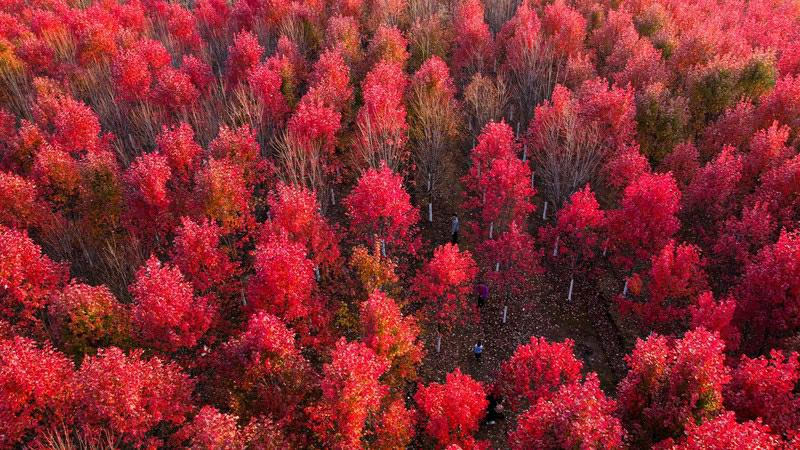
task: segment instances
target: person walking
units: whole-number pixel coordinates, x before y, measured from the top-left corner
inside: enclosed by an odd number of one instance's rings
[[[459,219],[457,214],[454,214],[451,219],[451,243],[457,246],[459,238],[459,232],[460,224]]]
[[[475,291],[477,298],[477,303],[479,308],[483,307],[488,299],[489,295],[489,288],[487,284],[480,280],[475,287]]]
[[[476,362],[480,362],[483,349],[482,341],[478,340],[473,348],[473,352],[476,360]]]

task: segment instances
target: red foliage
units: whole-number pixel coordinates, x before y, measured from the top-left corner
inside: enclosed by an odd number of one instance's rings
[[[408,125],[406,120],[407,112],[403,102],[404,94],[408,81],[400,64],[391,62],[381,61],[372,68],[362,83],[362,92],[364,103],[359,111],[356,121],[358,133],[359,162],[375,170],[385,163],[393,170],[398,171],[404,166],[410,155],[406,148]]]
[[[406,408],[405,403],[402,399],[398,399],[391,402],[381,413],[380,421],[375,428],[376,440],[374,446],[375,449],[387,450],[401,448],[408,448],[415,434],[416,410]]]
[[[502,293],[514,296],[523,295],[529,288],[532,277],[543,272],[540,265],[541,253],[536,251],[534,238],[513,221],[506,232],[502,233],[497,239],[485,241],[479,249],[485,272],[485,278]]]
[[[191,397],[194,382],[174,364],[162,362],[159,358],[143,359],[141,351],[133,351],[127,356],[117,347],[98,350],[97,356],[86,356],[76,376],[75,397],[76,401],[75,420],[88,435],[96,435],[105,431],[134,446],[159,445],[160,441],[150,435],[151,431],[163,424],[181,425],[192,408]]]
[[[770,212],[767,204],[758,201],[751,207],[745,207],[741,214],[741,218],[734,216],[729,217],[720,228],[720,233],[713,247],[716,258],[715,263],[727,269],[731,277],[737,275],[741,270],[754,256],[761,248],[770,243],[777,231],[777,224]]]
[[[732,379],[725,392],[725,405],[736,414],[739,420],[755,420],[760,418],[775,432],[787,435],[796,434],[800,421],[799,397],[794,393],[794,389],[800,378],[800,363],[797,352],[786,355],[779,350],[771,350],[769,358],[761,356],[752,360],[743,354],[733,373]]]
[[[773,121],[777,121],[794,129],[800,126],[800,94],[800,75],[793,76],[789,75],[781,78],[777,81],[773,90],[762,98],[755,115],[762,125],[757,128],[764,128],[770,125]]]
[[[209,217],[217,221],[226,232],[230,232],[243,229],[251,225],[253,219],[250,213],[250,208],[249,204],[252,194],[247,185],[244,171],[241,167],[226,159],[211,159],[196,175],[196,199],[201,210]]]
[[[251,191],[256,184],[264,180],[267,174],[267,163],[261,156],[261,150],[256,137],[255,131],[248,125],[244,125],[237,128],[230,128],[226,126],[220,127],[217,137],[208,145],[212,158],[223,159],[238,165],[242,170],[248,187]]]
[[[473,164],[470,168],[469,176],[472,183],[476,183],[479,179],[478,168],[482,170],[488,170],[494,160],[501,159],[510,159],[515,158],[519,150],[518,145],[515,141],[514,133],[511,127],[504,122],[490,122],[485,125],[478,137],[478,142],[471,152],[471,157]]]
[[[248,84],[255,97],[260,103],[263,109],[263,114],[271,120],[278,124],[281,124],[289,110],[289,105],[288,105],[281,89],[283,82],[281,74],[266,64],[260,64],[250,70],[248,77]]]
[[[418,406],[425,432],[433,441],[437,448],[444,448],[454,443],[464,448],[472,448],[476,443],[473,435],[478,429],[481,421],[486,413],[488,403],[483,385],[469,376],[461,373],[460,368],[446,375],[445,384],[432,383],[427,386],[420,385],[414,398]]]
[[[729,216],[737,205],[736,196],[742,176],[742,158],[736,155],[733,147],[726,146],[716,158],[698,170],[685,191],[683,213],[699,226],[695,227],[700,231],[707,229],[706,234],[714,233],[713,225]]]
[[[34,182],[23,177],[12,173],[0,172],[0,225],[16,228],[25,228],[37,225],[43,217],[44,207],[38,200],[38,190]]]
[[[255,273],[248,283],[248,308],[255,310],[262,310],[278,316],[291,323],[310,315],[310,303],[315,284],[313,262],[307,258],[307,252],[302,244],[291,241],[284,232],[266,236],[256,247],[253,264]]]
[[[586,29],[586,21],[580,13],[580,12],[571,7],[561,0],[555,2],[545,6],[542,21],[542,30],[548,37],[553,47],[559,56],[565,57],[574,55],[583,49],[583,43],[585,39]]]
[[[551,99],[537,106],[528,130],[527,147],[531,153],[531,159],[540,180],[539,184],[545,192],[547,200],[560,206],[573,192],[595,179],[602,166],[610,160],[624,157],[625,150],[634,144],[634,121],[635,109],[632,89],[610,88],[606,80],[596,79],[584,82],[578,91],[574,92],[559,84],[555,86]],[[633,171],[639,167],[624,168]]]
[[[433,97],[443,97],[451,100],[456,95],[456,89],[450,75],[450,71],[445,61],[439,57],[434,55],[424,61],[418,70],[413,74],[412,87],[416,89],[421,89]]]
[[[77,161],[59,146],[45,144],[36,155],[31,172],[31,176],[36,183],[38,190],[44,198],[51,202],[57,208],[68,207],[74,207],[74,203],[77,198],[81,180],[80,167]],[[27,204],[23,199],[17,198],[15,202],[4,203],[16,209]],[[14,194],[13,189],[6,188],[4,192]],[[14,214],[19,217],[19,212]]]
[[[768,206],[771,214],[776,220],[780,226],[790,229],[796,229],[797,219],[800,215],[800,155],[796,155],[791,159],[773,168],[762,175],[760,184],[748,202],[762,202]]]
[[[169,128],[165,126],[156,138],[156,145],[159,153],[165,156],[172,173],[186,183],[197,167],[203,150],[194,140],[194,132],[191,126],[184,122],[179,123],[179,124]]]
[[[379,170],[369,169],[362,175],[357,184],[344,201],[350,222],[350,232],[360,240],[370,242],[374,239],[383,241],[388,248],[415,253],[419,245],[416,233],[416,226],[419,220],[419,211],[410,203],[410,197],[403,186],[403,178],[384,164]]]
[[[695,146],[690,142],[685,142],[675,146],[670,153],[665,156],[662,160],[659,170],[663,172],[671,172],[683,191],[692,180],[695,174],[700,169],[699,152]]]
[[[737,303],[735,298],[729,296],[717,302],[714,301],[713,295],[709,290],[700,294],[695,304],[689,307],[689,311],[691,315],[691,328],[697,328],[702,327],[710,331],[718,333],[725,343],[726,349],[731,352],[737,350],[739,346],[741,337],[739,330],[733,323]]]
[[[484,11],[483,6],[479,0],[462,0],[456,7],[453,20],[454,34],[454,51],[452,59],[453,70],[457,74],[464,72],[468,75],[475,72],[481,72],[489,68],[494,61],[494,44],[490,30],[484,19]]]
[[[126,199],[130,209],[126,215],[129,231],[133,234],[149,237],[165,233],[171,226],[171,219],[168,211],[171,202],[170,193],[167,185],[172,175],[167,156],[155,153],[146,153],[136,158],[124,175],[126,186]]]
[[[298,156],[298,160],[309,159],[314,169],[327,174],[333,173],[340,163],[335,156],[336,134],[341,126],[341,114],[334,109],[319,102],[308,100],[308,95],[303,98],[287,124],[287,131],[292,143],[298,147],[303,156]]]
[[[544,58],[548,55],[542,53],[541,22],[536,12],[526,3],[521,3],[517,8],[513,16],[504,24],[497,38],[498,46],[505,54],[502,69],[502,73],[520,76],[524,74],[530,67],[533,58]]]
[[[168,157],[155,153],[146,153],[136,159],[127,170],[125,177],[130,190],[131,202],[141,203],[143,207],[151,207],[157,210],[162,210],[169,206],[170,201],[167,184],[171,176],[171,172]]]
[[[501,396],[509,400],[512,408],[517,411],[521,411],[527,406],[533,407],[540,400],[550,400],[558,389],[563,385],[580,381],[583,363],[574,356],[573,349],[574,343],[569,338],[562,343],[555,342],[551,343],[543,338],[530,337],[530,343],[519,346],[509,360],[503,362],[493,390]]]
[[[635,142],[636,128],[635,116],[636,112],[633,89],[629,86],[611,85],[603,78],[595,78],[583,82],[577,92],[578,106],[582,118],[599,133],[608,147],[616,149],[625,145],[631,145]]]
[[[480,209],[481,229],[485,231],[494,224],[496,232],[507,230],[511,223],[526,223],[529,214],[534,211],[535,207],[532,203],[532,198],[536,191],[531,186],[531,171],[528,165],[519,159],[512,159],[497,159],[491,162],[490,167],[481,175],[478,185],[473,188],[472,197],[465,202],[465,207],[472,206],[480,200]]]
[[[621,207],[608,213],[608,222],[612,259],[617,265],[630,269],[638,263],[649,258],[665,246],[681,225],[676,216],[679,209],[681,194],[671,174],[653,174],[645,173],[638,177],[624,189]]]
[[[174,436],[173,440],[180,440],[182,445],[188,448],[207,450],[215,449],[226,450],[243,450],[247,448],[245,438],[242,431],[237,425],[238,417],[222,413],[212,406],[203,406],[194,418],[188,423]]]
[[[133,324],[137,329],[142,340],[148,346],[166,352],[174,352],[182,348],[193,348],[210,327],[216,313],[215,307],[207,297],[194,297],[192,287],[177,268],[169,265],[162,265],[153,255],[136,274],[136,280],[129,288],[134,300],[132,315]]]
[[[754,134],[750,141],[749,152],[744,158],[744,171],[743,180],[750,183],[754,183],[756,178],[765,172],[779,166],[791,157],[793,153],[786,145],[790,134],[790,129],[786,126],[779,126],[776,120],[769,128],[760,130]]]
[[[260,417],[252,419],[243,427],[237,426],[238,416],[222,413],[212,406],[203,406],[194,418],[171,437],[170,442],[171,446],[204,450],[244,450],[250,448],[258,448],[266,450],[278,450],[286,448],[290,445],[278,424],[266,417]]]
[[[745,448],[770,450],[781,448],[780,438],[770,433],[770,428],[758,422],[750,421],[738,424],[733,413],[724,413],[717,417],[706,421],[699,425],[692,422],[687,423],[686,430],[686,437],[670,448],[674,450],[722,450],[734,448]]]
[[[332,361],[324,365],[323,370],[324,375],[321,383],[322,397],[318,403],[305,409],[311,419],[311,427],[324,447],[335,449],[361,448],[367,420],[375,417],[382,399],[387,394],[387,388],[379,382],[379,377],[389,368],[386,360],[378,356],[364,344],[354,342],[348,343],[341,337],[332,353]]]
[[[329,18],[327,27],[325,33],[325,44],[327,48],[336,50],[344,57],[348,65],[352,68],[357,67],[362,62],[364,57],[361,42],[361,36],[359,28],[359,23],[353,16],[347,15],[334,15]]]
[[[408,43],[399,28],[392,26],[387,26],[382,24],[378,27],[369,44],[368,53],[369,58],[372,64],[376,64],[380,62],[396,63],[404,67],[410,56],[407,49]]]
[[[155,103],[163,107],[168,110],[176,112],[189,109],[195,106],[198,102],[201,95],[200,91],[193,82],[191,76],[183,71],[167,68],[161,71],[157,76],[156,83],[153,89],[153,98]]]
[[[636,445],[649,446],[667,438],[677,438],[683,434],[684,426],[690,422],[697,422],[711,418],[723,411],[723,387],[730,379],[729,370],[724,364],[723,343],[717,335],[700,328],[686,333],[684,337],[673,342],[668,338],[653,334],[645,340],[638,340],[633,353],[625,357],[630,371],[617,387],[619,406],[622,420]]]
[[[351,73],[340,50],[327,50],[322,53],[317,61],[309,78],[309,91],[303,99],[304,102],[319,103],[341,113],[349,106],[352,99],[353,91],[350,81]]]
[[[616,153],[611,155],[602,169],[606,183],[614,189],[621,191],[638,179],[642,175],[650,173],[651,169],[648,160],[640,151],[637,144],[632,146],[624,146],[621,150]]]
[[[194,56],[188,55],[184,55],[181,63],[180,71],[188,76],[195,88],[199,91],[201,95],[206,93],[214,79],[211,68],[206,62]]]
[[[573,271],[588,271],[602,252],[602,246],[606,244],[604,236],[606,224],[605,214],[601,209],[591,188],[588,184],[583,189],[573,193],[569,200],[556,214],[556,223],[540,229],[540,237],[545,245],[557,247],[556,257],[566,259]],[[552,257],[553,253],[546,251],[547,256]]]
[[[146,100],[150,97],[154,81],[164,68],[169,66],[171,59],[170,55],[161,42],[149,39],[142,39],[134,45],[116,57],[112,69],[116,91],[124,100],[132,102]]]
[[[334,229],[321,214],[315,193],[305,188],[294,185],[279,183],[276,188],[269,196],[267,200],[270,210],[270,220],[264,224],[264,233],[269,233],[276,229],[282,229],[292,241],[302,244],[306,249],[309,258],[318,266],[334,266],[340,256],[338,244],[338,238]]]
[[[472,300],[471,295],[478,269],[469,251],[460,251],[458,246],[449,243],[436,248],[432,257],[417,274],[413,282],[412,289],[416,297],[422,302],[429,317],[439,326],[443,326],[449,329],[457,325],[469,322],[475,319],[477,315],[476,306]]]
[[[98,348],[121,344],[129,338],[129,313],[106,286],[90,286],[72,281],[60,294],[52,296],[48,309],[48,320],[56,344],[70,354],[81,356],[87,353],[94,353]]]
[[[675,240],[670,240],[660,252],[652,257],[650,270],[646,279],[649,297],[645,303],[640,303],[622,298],[617,298],[623,310],[631,310],[641,317],[645,324],[649,327],[662,330],[669,330],[674,321],[685,321],[689,315],[689,307],[697,296],[708,289],[707,277],[704,269],[705,261],[701,258],[699,249],[691,244],[684,244],[676,245]]]
[[[795,313],[800,307],[800,234],[783,231],[777,243],[763,247],[746,267],[740,283],[736,291],[740,303],[737,309],[736,319],[741,328],[749,332],[748,346],[755,348],[760,345],[792,334],[800,325],[800,317]]]
[[[101,130],[98,117],[90,107],[69,97],[45,91],[49,88],[39,88],[46,90],[39,93],[34,110],[34,118],[37,125],[52,138],[53,142],[59,144],[66,150],[75,155],[95,151],[100,143],[99,135]]]
[[[413,380],[416,376],[416,367],[421,363],[424,353],[422,345],[418,338],[420,330],[416,320],[412,317],[404,317],[395,301],[382,292],[376,290],[370,294],[369,298],[360,305],[360,322],[362,330],[362,341],[379,356],[385,358],[390,364],[387,376],[392,384],[396,384],[403,380]]]
[[[220,243],[222,229],[216,224],[207,219],[203,221],[195,221],[185,216],[181,222],[181,226],[175,230],[175,237],[171,252],[173,262],[189,282],[193,285],[194,289],[202,293],[213,291],[220,293],[235,294],[235,280],[239,270],[238,265],[233,261]]]
[[[23,325],[27,325],[33,322],[38,322],[36,316],[47,304],[49,296],[61,286],[66,280],[65,268],[54,262],[41,252],[41,248],[32,241],[25,232],[7,228],[0,224],[0,252],[3,256],[0,260],[0,314],[4,320]]]
[[[42,432],[51,426],[60,425],[60,421],[70,421],[70,408],[74,370],[72,362],[47,344],[39,345],[33,340],[17,336],[9,339],[0,339],[0,420],[2,432],[0,436],[0,447],[11,448],[22,443],[27,435]]]
[[[205,375],[212,399],[222,404],[231,405],[237,414],[246,418],[266,414],[289,425],[299,412],[299,408],[315,381],[309,365],[303,357],[295,341],[295,335],[278,317],[259,311],[249,319],[246,329],[239,335],[226,342],[213,353]]]
[[[477,216],[478,221],[470,224],[470,231],[473,237],[479,241],[495,233],[499,234],[507,230],[511,223],[526,223],[528,215],[534,211],[535,207],[531,201],[536,192],[531,186],[531,171],[527,164],[519,159],[516,154],[518,149],[511,127],[504,122],[498,123],[490,122],[483,129],[478,139],[478,143],[472,151],[472,165],[467,174],[462,179],[466,192],[463,207]]]
[[[512,449],[549,448],[620,448],[623,443],[624,431],[619,419],[615,415],[616,403],[605,396],[599,385],[599,380],[596,374],[590,373],[584,383],[576,382],[565,385],[558,390],[550,400],[541,399],[529,410],[519,418],[517,428],[508,438]]]
[[[264,51],[255,35],[247,31],[241,31],[235,35],[233,43],[228,49],[228,57],[225,64],[226,70],[226,79],[230,88],[236,87],[241,81],[245,80],[251,70],[255,68],[259,63]]]

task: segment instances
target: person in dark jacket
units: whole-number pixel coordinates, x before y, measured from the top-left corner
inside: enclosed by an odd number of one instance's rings
[[[451,219],[451,243],[457,246],[459,238],[459,232],[460,224],[459,219],[457,214],[454,214]]]
[[[494,425],[498,421],[505,419],[505,402],[502,396],[499,396],[494,393],[490,393],[487,398],[489,403],[486,416],[484,421],[489,425]]]
[[[480,280],[475,287],[475,291],[479,308],[483,307],[488,299],[489,295],[489,288],[487,284]]]

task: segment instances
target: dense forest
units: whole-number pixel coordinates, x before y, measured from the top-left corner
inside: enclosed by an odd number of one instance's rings
[[[283,449],[800,449],[800,0],[0,0],[0,447],[61,450],[186,448],[204,450]]]

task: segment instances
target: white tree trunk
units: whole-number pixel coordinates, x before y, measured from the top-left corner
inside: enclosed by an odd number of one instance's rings
[[[574,277],[572,277],[570,283],[568,297],[568,302],[571,302],[572,298],[574,283]]]

